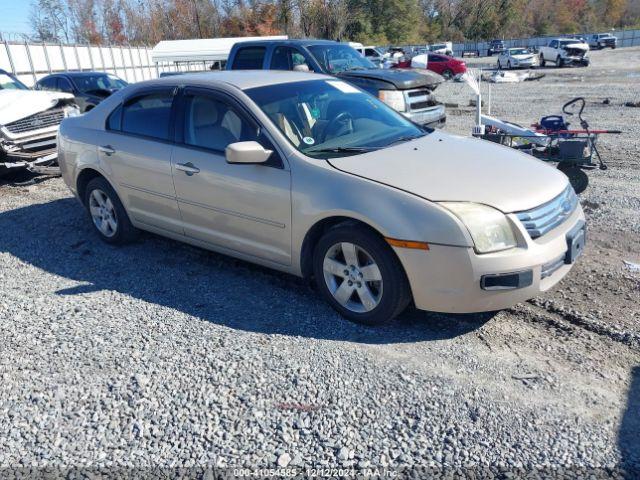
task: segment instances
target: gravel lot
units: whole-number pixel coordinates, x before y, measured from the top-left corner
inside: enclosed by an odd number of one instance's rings
[[[116,249],[99,241],[84,214],[59,178],[37,178],[25,184],[3,182],[0,192],[0,468],[37,467],[381,467],[426,466],[455,469],[487,467],[504,477],[520,468],[560,466],[579,476],[595,468],[640,468],[640,273],[623,262],[640,263],[640,109],[622,106],[627,101],[640,101],[640,49],[593,52],[591,68],[544,69],[547,76],[538,82],[492,85],[493,115],[527,125],[547,114],[558,113],[562,103],[577,95],[589,100],[585,116],[594,127],[624,129],[623,136],[601,137],[602,153],[611,168],[589,172],[591,183],[581,199],[590,223],[587,251],[570,275],[551,293],[503,312],[484,315],[438,315],[410,310],[387,328],[366,328],[343,321],[301,280],[148,234],[131,246]],[[461,106],[449,109],[448,130],[467,135],[472,127],[471,90],[451,82],[439,90],[440,98]]]

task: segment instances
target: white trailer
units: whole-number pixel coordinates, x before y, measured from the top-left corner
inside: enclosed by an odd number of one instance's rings
[[[159,42],[151,51],[151,60],[160,66],[173,65],[176,71],[199,71],[213,69],[223,69],[233,44],[241,42],[259,40],[286,40],[289,36],[268,36],[264,37],[236,37],[205,39],[171,40]]]

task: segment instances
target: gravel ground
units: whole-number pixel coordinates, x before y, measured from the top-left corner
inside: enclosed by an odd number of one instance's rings
[[[597,468],[640,467],[640,271],[633,271],[623,261],[640,263],[640,109],[621,106],[625,101],[640,101],[640,48],[592,53],[593,67],[578,69],[543,69],[548,76],[537,82],[492,86],[493,115],[527,125],[545,114],[557,113],[563,102],[581,94],[589,101],[586,116],[595,127],[624,129],[625,135],[602,138],[602,152],[611,169],[589,172],[591,184],[581,198],[589,220],[589,241],[584,257],[555,291],[509,310],[487,315],[438,315],[410,310],[387,328],[367,328],[342,321],[302,280],[150,235],[122,249],[99,242],[86,217],[59,178],[37,178],[27,184],[5,183],[0,189],[0,468],[55,467],[389,467],[423,466],[469,473],[485,466],[504,478],[522,468],[561,466],[578,477]],[[451,82],[439,90],[440,97],[461,107],[449,109],[448,131],[467,135],[473,122],[469,89]]]

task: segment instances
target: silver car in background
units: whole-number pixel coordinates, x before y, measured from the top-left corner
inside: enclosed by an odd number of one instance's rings
[[[326,300],[347,319],[368,324],[382,324],[397,315],[413,302],[418,309],[446,312],[472,312],[502,309],[546,291],[564,277],[584,248],[585,219],[575,193],[562,173],[529,156],[495,144],[418,127],[374,97],[334,77],[307,73],[268,71],[229,71],[167,78],[132,85],[106,99],[86,115],[65,120],[60,129],[59,159],[65,182],[88,211],[98,235],[110,244],[133,240],[138,228],[300,276],[314,279]]]

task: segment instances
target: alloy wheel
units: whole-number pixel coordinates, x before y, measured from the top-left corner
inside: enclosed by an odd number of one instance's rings
[[[329,291],[335,300],[346,309],[356,313],[368,312],[376,308],[380,303],[383,293],[383,279],[379,268],[371,255],[360,246],[348,242],[343,242],[332,245],[325,254],[323,262],[323,270],[324,280]]]
[[[89,208],[92,219],[97,229],[106,237],[111,238],[116,234],[118,224],[117,221],[117,217],[114,206],[109,197],[100,189],[93,189],[89,197]]]

